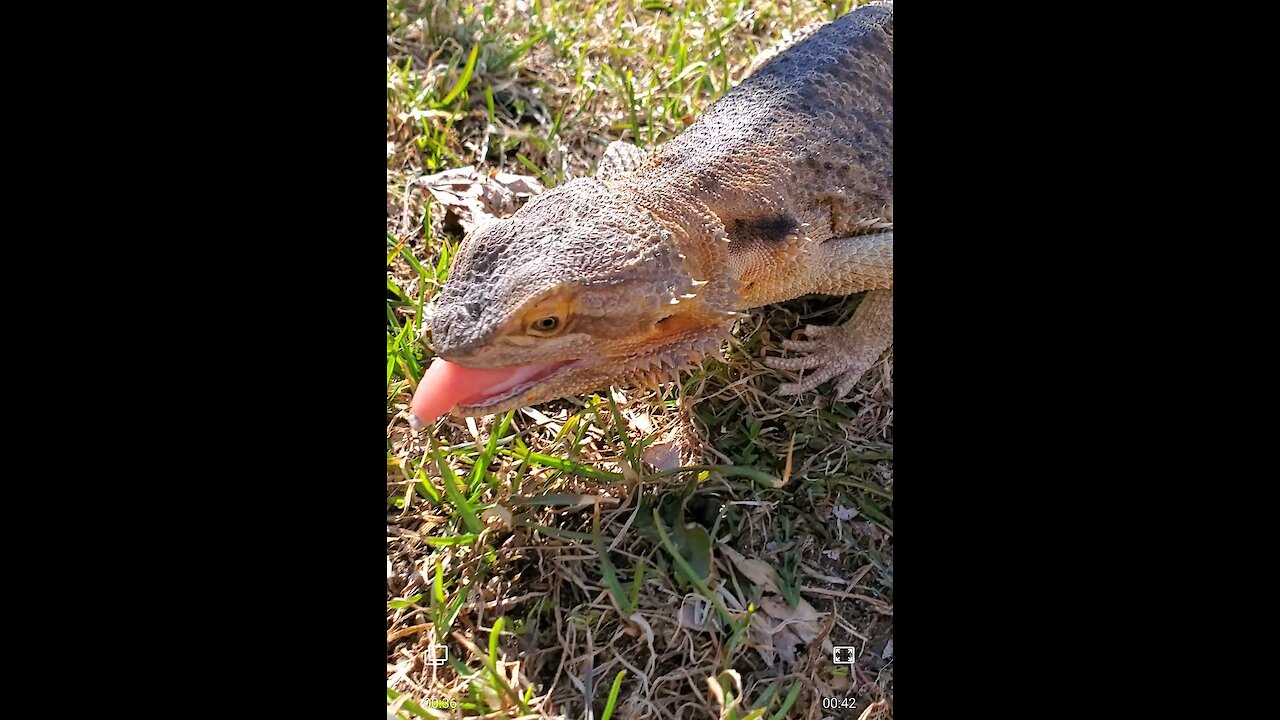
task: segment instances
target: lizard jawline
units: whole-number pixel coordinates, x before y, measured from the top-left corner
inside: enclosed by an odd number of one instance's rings
[[[580,392],[589,392],[616,384],[655,384],[673,378],[680,370],[690,368],[709,355],[717,355],[727,329],[716,323],[679,315],[665,318],[655,326],[660,329],[649,340],[657,345],[644,354],[619,357],[588,357],[541,365],[528,365],[520,376],[459,401],[456,410],[463,415],[488,415]],[[548,384],[560,383],[563,389],[558,392],[542,392]],[[574,374],[581,372],[580,378],[572,379]]]
[[[583,360],[571,360],[539,367],[536,371],[524,378],[507,382],[496,388],[492,388],[460,400],[457,408],[469,411],[482,411],[487,407],[502,404],[549,380],[559,377],[588,364]]]
[[[713,333],[700,337],[669,345],[645,356],[629,358],[623,361],[623,366],[615,369],[610,379],[601,378],[572,391],[558,393],[562,396],[605,387],[611,384],[654,384],[673,378],[680,370],[690,368],[706,356],[717,354],[722,336]],[[536,374],[529,375],[518,382],[468,397],[457,403],[456,411],[465,416],[487,415],[526,405],[530,392],[548,383],[562,379],[578,371],[608,367],[610,363],[580,359],[540,366]],[[533,402],[553,399],[552,394]]]

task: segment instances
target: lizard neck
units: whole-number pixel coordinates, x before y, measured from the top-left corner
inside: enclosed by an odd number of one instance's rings
[[[780,281],[788,273],[794,273],[791,260],[806,236],[805,227],[830,224],[815,212],[788,212],[786,208],[795,206],[787,197],[767,187],[738,187],[737,183],[696,167],[672,167],[661,154],[653,163],[623,181],[632,201],[648,210],[675,238],[688,270],[696,280],[711,280],[709,301],[722,310],[738,312],[794,297],[794,283]]]
[[[738,292],[738,278],[730,258],[729,240],[724,223],[701,196],[697,188],[671,180],[669,172],[663,172],[661,167],[651,166],[611,184],[617,192],[625,193],[632,202],[648,211],[670,234],[681,255],[686,270],[695,281],[708,283],[698,292],[704,303],[713,308],[725,311],[735,311],[742,308]]]

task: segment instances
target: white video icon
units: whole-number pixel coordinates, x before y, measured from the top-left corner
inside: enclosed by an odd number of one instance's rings
[[[852,646],[834,646],[832,655],[833,663],[839,665],[853,665],[856,655],[856,649]]]
[[[430,644],[425,655],[425,661],[427,665],[434,666],[443,666],[447,664],[448,656],[448,648],[444,645]]]

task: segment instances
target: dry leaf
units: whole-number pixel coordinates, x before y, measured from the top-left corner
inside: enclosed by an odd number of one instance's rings
[[[500,505],[494,505],[481,513],[481,518],[486,521],[492,518],[497,518],[507,530],[514,526],[513,516],[509,509]]]
[[[680,466],[680,449],[679,444],[673,442],[653,443],[642,450],[641,457],[644,462],[659,471],[671,470]]]
[[[780,485],[786,485],[790,478],[793,467],[793,455],[795,444],[796,432],[793,431],[788,447],[785,463],[782,475],[780,479]]]
[[[810,642],[820,634],[822,629],[819,619],[819,614],[808,601],[802,598],[794,608],[787,605],[786,601],[773,597],[766,597],[761,599],[759,605],[761,609],[775,619],[780,621],[779,626],[789,629],[806,642]]]
[[[878,720],[890,718],[891,716],[887,700],[878,700],[867,707],[859,717],[859,720]]]
[[[704,630],[709,613],[710,606],[708,602],[699,596],[689,595],[684,598],[678,616],[680,626],[696,630]]]
[[[533,408],[523,408],[522,411],[526,416],[534,420],[537,425],[547,428],[553,435],[558,435],[562,430],[564,426],[563,417],[558,421]],[[563,416],[568,414],[563,411],[559,415]]]
[[[721,597],[726,607],[731,610],[742,612],[747,609],[747,605],[743,601],[736,597],[728,587],[727,583],[721,583],[713,590],[717,595]]]
[[[736,716],[731,710],[740,706],[743,694],[740,674],[736,670],[730,669],[722,672],[718,677],[706,677],[711,694],[720,708],[720,717],[726,717]],[[726,699],[724,693],[724,684],[729,684],[732,695],[732,700],[726,704]]]
[[[753,614],[749,631],[749,640],[753,648],[757,650],[766,664],[771,667],[775,656],[787,664],[794,664],[797,660],[797,650],[807,652],[814,640],[822,631],[818,612],[803,598],[794,609],[776,597],[766,597],[759,602],[761,612]]]
[[[515,194],[519,198],[526,198],[544,192],[544,188],[534,176],[519,175],[505,172],[499,172],[493,176],[493,180]]]
[[[754,559],[748,559],[729,546],[720,543],[719,549],[733,564],[736,568],[754,584],[759,587],[766,593],[781,595],[777,579],[776,569],[767,562]]]
[[[647,435],[653,432],[653,426],[649,413],[644,409],[632,411],[628,410],[623,413],[627,420],[630,427],[637,430],[643,435]]]
[[[797,648],[802,651],[807,650],[809,644],[787,627],[774,633],[773,642],[779,658],[789,665],[794,665],[797,660]]]
[[[638,611],[627,618],[631,624],[626,627],[627,634],[636,637],[631,631],[635,631],[638,635],[642,635],[645,639],[651,653],[654,653],[654,641],[655,637],[651,626]]]
[[[766,666],[773,668],[777,658],[777,651],[773,643],[771,622],[763,613],[756,613],[752,615],[748,633],[748,645],[759,653]]]
[[[474,165],[448,170],[418,179],[417,183],[445,208],[448,215],[455,219],[468,234],[477,226],[495,218],[504,217],[514,212],[525,199],[545,191],[536,178],[508,173],[498,173],[492,177],[476,171]]]

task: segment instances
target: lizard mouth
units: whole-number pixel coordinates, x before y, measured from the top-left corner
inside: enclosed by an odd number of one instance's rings
[[[541,365],[519,366],[508,369],[513,371],[509,377],[480,391],[462,398],[457,403],[458,408],[470,411],[481,411],[485,408],[498,405],[514,398],[547,381],[568,373],[575,369],[586,366],[588,362],[579,359]]]
[[[680,370],[691,367],[707,355],[718,352],[722,336],[704,327],[695,332],[690,327],[653,351],[637,356],[579,358],[549,363],[493,368],[472,368],[437,357],[422,377],[411,401],[410,424],[417,429],[452,411],[463,416],[488,415],[570,394],[598,389],[608,385],[656,384],[674,377]]]
[[[421,378],[411,403],[411,425],[419,427],[456,408],[466,415],[486,414],[497,410],[489,410],[517,398],[540,384],[585,365],[585,361],[576,359],[553,363],[499,368],[472,368],[437,357]]]

